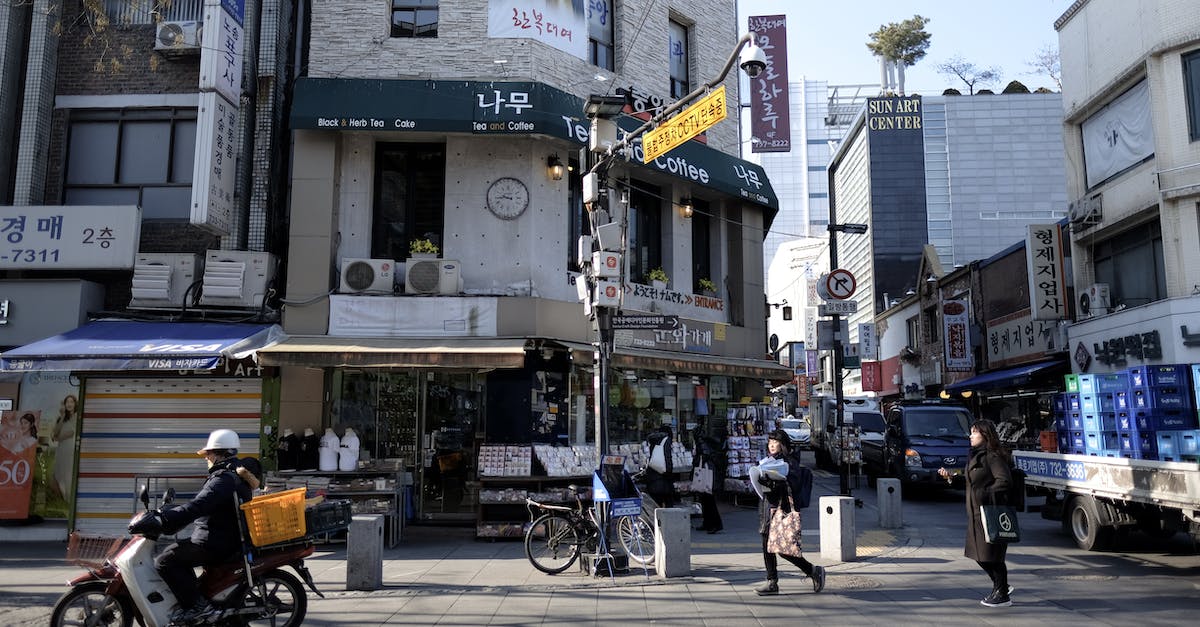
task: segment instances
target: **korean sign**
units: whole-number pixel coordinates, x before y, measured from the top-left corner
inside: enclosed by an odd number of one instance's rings
[[[203,37],[201,55],[199,91],[203,92],[216,90],[227,100],[234,103],[239,102],[242,89],[242,73],[245,43],[241,20],[216,0],[209,0],[205,9]]]
[[[967,300],[947,300],[942,304],[944,348],[947,370],[971,370],[973,366],[973,357],[969,335],[969,328],[970,320]]]
[[[671,150],[724,119],[727,113],[725,87],[722,85],[666,122],[644,134],[642,146],[644,153],[642,162],[647,163]]]
[[[587,59],[588,31],[588,17],[585,12],[591,13],[591,19],[605,23],[613,18],[608,13],[584,6],[583,2],[562,2],[554,0],[489,0],[488,5],[488,36],[494,38],[518,38],[538,41],[570,54],[580,59]]]
[[[191,214],[191,223],[209,228],[220,234],[231,233],[237,159],[236,147],[239,109],[216,92],[206,92],[199,95],[200,103],[197,123],[196,154],[193,175]]]
[[[987,325],[986,347],[987,363],[990,369],[1014,363],[1021,363],[1045,354],[1067,350],[1056,321],[1034,321],[1028,309],[1017,313],[989,321]]]
[[[1029,279],[1030,309],[1034,320],[1058,320],[1065,319],[1067,314],[1066,295],[1066,284],[1062,251],[1061,233],[1057,224],[1045,224],[1043,225],[1029,225],[1027,238],[1025,242]]]
[[[19,269],[57,270],[62,269],[129,269],[133,267],[140,236],[141,210],[136,206],[0,206],[0,270]]]
[[[749,31],[756,33],[756,42],[766,54],[767,68],[757,77],[750,80],[751,96],[751,151],[755,153],[768,152],[789,152],[791,148],[790,135],[790,107],[788,85],[786,15],[781,15],[749,16]]]

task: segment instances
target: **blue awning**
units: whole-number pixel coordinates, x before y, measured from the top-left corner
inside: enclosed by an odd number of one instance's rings
[[[48,370],[73,371],[160,370],[208,370],[216,367],[221,358],[241,359],[254,354],[257,350],[280,341],[284,335],[279,325],[205,322],[154,322],[119,320],[103,320],[86,324],[68,332],[32,343],[0,354],[0,371],[29,371]]]
[[[946,392],[955,392],[967,390],[980,391],[1002,388],[1015,388],[1028,384],[1039,374],[1048,374],[1047,371],[1065,366],[1065,362],[1061,360],[1052,360],[984,373],[949,385],[944,388]]]

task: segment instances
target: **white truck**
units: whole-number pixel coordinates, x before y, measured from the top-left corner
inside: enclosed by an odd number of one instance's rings
[[[1013,451],[1014,467],[1024,472],[1027,494],[1046,496],[1042,512],[1044,519],[1061,519],[1064,531],[1072,536],[1079,547],[1085,550],[1100,550],[1109,547],[1119,531],[1134,528],[1159,537],[1169,537],[1181,531],[1191,534],[1194,539],[1200,540],[1200,465],[1194,462],[1174,462],[1025,451]]]
[[[836,399],[831,396],[815,396],[810,400],[811,428],[811,444],[818,467],[839,468],[842,462],[841,439],[837,432]],[[879,400],[875,397],[857,396],[843,396],[844,424],[848,429],[859,428],[858,439],[883,439],[883,419]],[[854,438],[848,438],[850,454],[853,458],[851,464],[861,464],[861,450]]]

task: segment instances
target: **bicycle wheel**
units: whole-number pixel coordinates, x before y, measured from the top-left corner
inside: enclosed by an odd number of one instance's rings
[[[527,530],[524,543],[526,556],[534,567],[540,571],[549,574],[557,574],[566,570],[578,559],[580,552],[580,538],[569,518],[564,515],[556,513],[547,513],[536,519]]]
[[[617,533],[621,545],[630,559],[640,564],[647,565],[653,563],[655,554],[655,539],[653,525],[647,521],[644,515],[637,516],[625,516],[620,518],[617,525]]]

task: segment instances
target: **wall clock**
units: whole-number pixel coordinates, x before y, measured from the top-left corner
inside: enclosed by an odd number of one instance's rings
[[[502,177],[493,182],[487,191],[486,202],[488,210],[497,217],[504,220],[512,220],[523,214],[529,204],[530,198],[528,189],[524,183],[518,179],[510,177]]]

